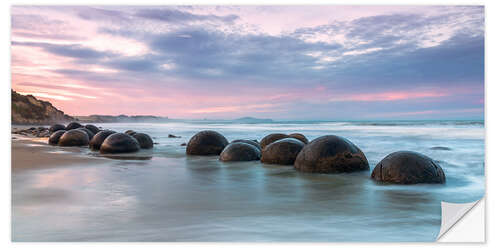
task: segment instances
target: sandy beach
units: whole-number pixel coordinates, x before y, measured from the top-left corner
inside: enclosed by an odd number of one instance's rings
[[[70,147],[64,148],[53,146],[47,144],[47,138],[32,138],[15,134],[12,134],[12,141],[11,149],[12,163],[11,167],[13,172],[47,168],[64,167],[72,165],[95,163],[104,163],[110,159],[93,157],[82,152],[88,148]]]

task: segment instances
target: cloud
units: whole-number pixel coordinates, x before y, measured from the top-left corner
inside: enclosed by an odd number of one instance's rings
[[[76,7],[77,16],[85,20],[92,21],[104,21],[116,23],[127,23],[131,21],[131,19],[124,12],[116,10],[112,10],[108,9],[92,7]]]
[[[324,17],[325,22],[275,33],[268,33],[253,26],[248,17],[257,18],[282,12],[277,7],[271,12],[244,15],[246,9],[242,7],[235,12],[228,8],[217,12],[200,7],[192,8],[98,7],[68,7],[60,10],[68,15],[74,15],[79,22],[74,23],[57,15],[49,18],[44,9],[30,14],[13,13],[12,46],[15,52],[13,66],[19,71],[26,69],[18,63],[29,61],[30,55],[20,53],[22,48],[39,48],[48,55],[71,59],[69,63],[58,63],[42,69],[62,77],[96,86],[101,84],[118,91],[149,89],[152,96],[178,91],[187,96],[195,92],[211,102],[201,104],[186,113],[199,114],[193,111],[232,112],[236,107],[242,112],[258,112],[258,108],[246,109],[234,103],[216,103],[225,93],[243,101],[250,107],[279,94],[291,94],[286,98],[271,100],[282,110],[294,110],[305,115],[313,110],[334,116],[329,110],[334,100],[336,109],[351,110],[355,116],[371,110],[386,112],[395,106],[380,103],[401,102],[401,113],[420,112],[409,109],[420,102],[428,101],[449,108],[477,108],[472,101],[463,106],[453,98],[482,99],[484,87],[484,11],[482,7],[469,6],[465,7],[428,7],[430,11],[373,14],[340,20]],[[94,33],[77,32],[74,24],[93,24],[85,29]],[[469,94],[458,94],[451,90],[465,88]],[[423,91],[434,87],[440,91],[436,94]],[[57,27],[66,27],[65,32],[57,33]],[[49,41],[43,38],[58,38],[62,41]],[[419,103],[428,110],[436,108]],[[361,104],[366,102],[377,103],[372,105]],[[355,108],[347,105],[356,103]],[[59,9],[51,8],[52,13]]]
[[[99,51],[76,44],[58,44],[35,42],[19,42],[13,41],[11,44],[14,46],[22,46],[37,47],[41,48],[50,53],[55,55],[84,60],[89,59],[100,59],[106,57],[114,56],[114,53],[108,52]]]
[[[180,24],[187,24],[193,22],[211,21],[212,22],[232,23],[239,18],[237,15],[229,15],[221,16],[210,14],[194,14],[189,12],[172,9],[139,9],[135,14],[135,16],[142,18],[150,19],[164,22]]]

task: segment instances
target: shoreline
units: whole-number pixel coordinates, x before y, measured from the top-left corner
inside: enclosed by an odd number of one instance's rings
[[[77,147],[72,147],[64,148],[52,146],[47,143],[48,137],[34,138],[11,133],[11,169],[13,173],[15,172],[31,170],[64,167],[78,164],[101,163],[109,162],[109,159],[103,158],[93,157],[82,153],[83,148]]]

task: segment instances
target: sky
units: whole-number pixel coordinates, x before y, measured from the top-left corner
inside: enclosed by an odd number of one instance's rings
[[[155,115],[183,119],[231,119],[246,116],[279,120],[480,119],[484,119],[484,8],[479,6],[318,6],[12,6],[11,11],[11,57],[12,89],[50,102],[69,115],[120,115]]]

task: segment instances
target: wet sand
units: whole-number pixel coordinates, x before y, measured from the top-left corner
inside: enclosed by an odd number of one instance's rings
[[[63,152],[60,147],[51,146],[47,144],[47,138],[31,138],[13,134],[12,137],[11,153],[12,159],[12,163],[11,167],[13,172],[23,171],[37,169],[51,168],[90,163],[104,163],[109,160],[105,158],[97,158],[81,153],[87,148],[63,148]]]

